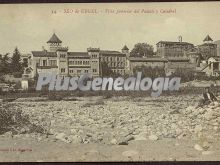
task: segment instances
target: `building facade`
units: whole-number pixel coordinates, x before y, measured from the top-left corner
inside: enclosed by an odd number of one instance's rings
[[[44,48],[40,51],[32,51],[28,58],[28,66],[25,70],[23,75],[28,77],[33,78],[38,74],[43,72],[46,73],[50,73],[52,72],[63,77],[68,76],[79,76],[85,73],[92,74],[93,77],[104,76],[104,70],[106,67],[111,70],[111,72],[117,75],[130,75],[134,74],[134,68],[140,67],[163,68],[166,73],[172,73],[179,69],[189,70],[192,71],[196,70],[200,70],[200,71],[208,65],[208,61],[202,56],[209,57],[217,57],[217,46],[212,43],[212,38],[208,35],[204,40],[204,44],[200,45],[196,47],[192,44],[187,42],[182,42],[182,36],[179,37],[179,42],[161,41],[157,43],[157,56],[147,57],[130,57],[130,53],[128,48],[125,44],[121,51],[102,50],[99,48],[87,48],[87,51],[83,52],[72,52],[68,51],[68,47],[63,47],[62,42],[54,33],[47,43],[48,45],[48,50],[44,49]],[[218,64],[213,64],[214,68]],[[212,73],[208,75],[215,75]]]
[[[214,56],[216,57],[212,57],[208,58],[207,63],[205,66],[206,67],[203,67],[202,71],[205,72],[206,75],[211,76],[220,76],[220,57],[218,56]]]
[[[206,61],[209,57],[217,56],[217,44],[214,44],[212,39],[208,34],[203,41],[203,44],[199,45],[198,46],[198,54],[199,52]]]
[[[185,53],[189,51],[194,48],[194,45],[190,43],[186,42],[182,42],[182,37],[179,37],[179,42],[165,41],[161,41],[156,44],[157,50],[157,56],[159,56],[163,58],[172,57],[184,57]]]
[[[48,50],[44,49],[40,51],[32,51],[28,61],[29,65],[25,70],[23,75],[28,77],[33,78],[38,74],[43,72],[44,73],[54,73],[63,77],[68,76],[79,76],[85,73],[90,73],[94,77],[101,76],[102,72],[101,63],[105,62],[108,66],[111,71],[118,74],[122,75],[126,74],[127,57],[129,54],[129,50],[125,50],[125,46],[122,50],[122,52],[117,51],[101,50],[98,48],[89,48],[84,52],[69,52],[67,47],[62,47],[62,41],[56,36],[55,32],[47,43],[48,45]]]

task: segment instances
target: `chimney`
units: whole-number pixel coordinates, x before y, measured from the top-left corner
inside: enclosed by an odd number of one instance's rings
[[[179,36],[178,38],[179,42],[182,42],[182,36]]]

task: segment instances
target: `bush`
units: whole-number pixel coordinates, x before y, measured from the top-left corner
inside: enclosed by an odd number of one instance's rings
[[[40,126],[34,125],[36,124],[31,123],[28,115],[23,114],[21,109],[10,104],[6,103],[4,103],[0,108],[0,134],[4,134],[6,132],[10,131],[14,134],[25,133],[31,133],[33,132],[40,133],[44,132],[44,129]],[[23,128],[23,132],[22,130]]]
[[[22,76],[22,72],[13,72],[14,79],[15,78],[21,78]]]

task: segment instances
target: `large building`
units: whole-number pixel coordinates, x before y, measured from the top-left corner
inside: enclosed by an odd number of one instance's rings
[[[102,69],[101,65],[104,61],[106,63],[111,71],[118,74],[124,75],[127,72],[125,71],[127,63],[126,59],[129,55],[129,49],[125,46],[122,50],[122,52],[117,51],[101,50],[98,48],[89,48],[84,52],[69,52],[67,47],[62,47],[62,41],[58,38],[56,34],[54,33],[47,43],[49,48],[48,50],[44,49],[40,51],[32,51],[29,57],[29,66],[25,70],[23,76],[33,78],[38,74],[44,72],[50,73],[52,72],[63,77],[66,76],[79,76],[84,73],[91,73],[94,78],[102,74]]]
[[[217,44],[214,44],[212,39],[208,34],[203,41],[203,44],[199,45],[198,46],[198,53],[200,53],[205,60],[206,58],[206,60],[210,57],[217,56]]]
[[[157,55],[150,57],[130,57],[130,53],[128,47],[125,45],[119,53],[119,51],[103,50],[99,48],[87,48],[87,51],[83,52],[72,52],[68,51],[68,47],[63,47],[62,42],[54,33],[47,43],[48,45],[48,51],[44,48],[40,51],[32,51],[28,58],[28,66],[25,70],[23,76],[25,77],[34,78],[38,74],[44,72],[54,73],[63,77],[68,76],[79,76],[85,73],[90,73],[94,77],[101,76],[105,76],[105,70],[106,68],[117,75],[130,75],[134,74],[134,70],[139,67],[143,67],[160,68],[164,69],[165,73],[172,73],[179,69],[194,71],[194,70],[201,71],[205,72],[204,68],[207,68],[208,62],[207,60],[211,57],[217,57],[217,48],[216,44],[213,44],[210,36],[209,35],[204,39],[204,43],[196,47],[192,44],[187,42],[182,42],[182,36],[179,37],[179,42],[167,41],[161,41],[157,43]],[[213,65],[215,72],[218,61]],[[213,71],[210,75],[216,75]]]
[[[161,41],[156,44],[157,48],[157,56],[159,56],[163,58],[174,57],[184,57],[185,53],[189,51],[194,48],[194,45],[190,43],[186,42],[182,42],[182,38],[180,35],[179,40],[179,42],[167,41]]]

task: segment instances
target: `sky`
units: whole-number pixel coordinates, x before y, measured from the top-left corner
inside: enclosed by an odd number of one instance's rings
[[[47,42],[54,32],[63,41],[62,46],[68,46],[69,51],[85,51],[89,47],[96,47],[105,50],[116,50],[120,51],[122,47],[126,44],[131,51],[136,43],[145,42],[154,46],[160,41],[178,41],[178,36],[182,36],[183,41],[192,43],[195,45],[201,44],[208,33],[214,41],[220,40],[220,2],[187,2],[183,3],[179,2],[167,2],[165,3],[125,3],[93,4],[13,4],[9,5],[3,4],[0,5],[0,54],[12,53],[17,46],[21,53],[29,53],[32,51],[42,50],[42,46],[48,49]],[[94,10],[98,13],[83,13],[84,9]],[[163,13],[164,10],[171,10],[177,12],[171,13]],[[158,13],[142,13],[143,10],[153,11]],[[73,11],[73,13],[66,13],[66,10]],[[113,13],[108,13],[106,9],[113,11]],[[119,10],[125,12],[116,14]],[[139,10],[139,13],[134,13],[135,10]],[[51,12],[56,10],[56,15]],[[76,9],[80,13],[75,13]]]

